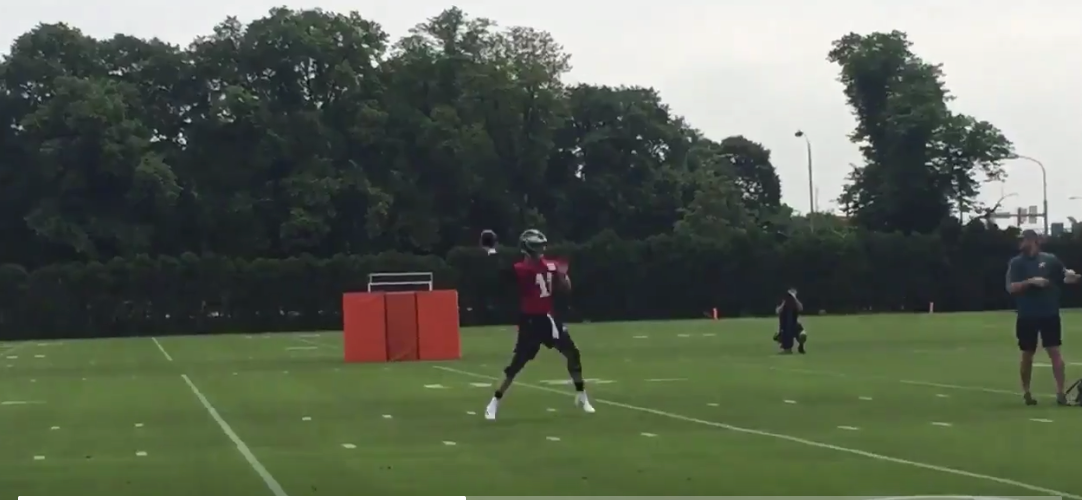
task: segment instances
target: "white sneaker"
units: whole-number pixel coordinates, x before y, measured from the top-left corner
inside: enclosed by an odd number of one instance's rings
[[[495,420],[496,418],[499,401],[497,398],[493,397],[492,399],[486,408],[484,417],[485,416],[486,420]]]
[[[576,406],[580,406],[587,413],[595,413],[595,409],[590,402],[585,392],[577,392],[575,398],[575,402]]]

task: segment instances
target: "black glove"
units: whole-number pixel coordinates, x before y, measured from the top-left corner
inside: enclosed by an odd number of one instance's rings
[[[481,232],[480,242],[480,246],[490,254],[494,254],[497,243],[497,236],[495,232],[491,230],[485,230]]]

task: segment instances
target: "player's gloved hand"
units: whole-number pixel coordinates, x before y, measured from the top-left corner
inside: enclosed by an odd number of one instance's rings
[[[494,231],[485,229],[487,230],[482,231],[480,239],[480,246],[485,250],[488,255],[492,255],[496,253],[497,237],[496,233]]]

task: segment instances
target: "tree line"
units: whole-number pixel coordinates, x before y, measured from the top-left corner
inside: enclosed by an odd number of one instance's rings
[[[702,318],[716,307],[722,317],[771,314],[780,293],[791,285],[797,287],[809,313],[926,312],[932,302],[938,311],[1001,309],[1010,306],[1005,287],[1006,262],[1016,251],[1017,233],[975,225],[945,229],[946,234],[905,236],[899,233],[856,232],[848,234],[806,232],[783,238],[765,233],[748,233],[725,241],[675,233],[630,242],[609,231],[581,244],[563,244],[551,250],[569,260],[577,288],[562,304],[570,321],[602,321],[640,319]],[[458,289],[463,324],[508,324],[514,319],[516,295],[491,271],[515,258],[514,247],[492,258],[472,246],[453,249],[445,258],[388,252],[376,255],[340,255],[324,260],[308,254],[282,259],[238,259],[212,255],[122,259],[101,262],[52,264],[29,272],[16,265],[0,265],[0,330],[6,338],[320,330],[341,328],[341,293],[366,289],[369,272],[434,272],[436,287]],[[1062,253],[1068,266],[1082,267],[1082,241],[1062,238],[1050,241],[1050,250]],[[1082,307],[1082,290],[1068,286],[1064,292],[1064,304]]]
[[[845,34],[823,53],[834,64],[858,125],[850,136],[862,154],[839,201],[846,215],[796,214],[781,201],[781,186],[767,147],[734,131],[727,138],[710,138],[670,110],[653,88],[563,83],[572,59],[549,33],[527,27],[504,27],[453,8],[423,22],[397,41],[361,14],[278,8],[247,24],[230,17],[184,47],[125,35],[97,40],[66,24],[41,24],[15,40],[0,66],[0,204],[1,322],[19,332],[162,331],[336,327],[337,297],[369,271],[434,270],[443,285],[460,287],[472,321],[490,321],[463,256],[482,228],[513,236],[526,227],[539,227],[574,255],[584,279],[573,310],[590,320],[696,314],[715,305],[730,315],[760,311],[782,281],[807,282],[825,311],[911,308],[935,295],[948,307],[1004,306],[989,278],[1009,249],[1007,233],[981,221],[976,196],[982,182],[1003,178],[1002,162],[1014,155],[1012,144],[993,124],[951,111],[942,67],[919,58],[904,32]],[[601,286],[627,282],[624,297]],[[301,296],[294,281],[323,291]],[[963,269],[975,275],[930,282]],[[895,272],[901,262],[913,263],[905,277]],[[939,275],[917,270],[917,263],[938,269]]]

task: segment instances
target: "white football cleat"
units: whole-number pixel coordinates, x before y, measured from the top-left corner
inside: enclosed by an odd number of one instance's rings
[[[585,392],[578,392],[575,398],[575,402],[576,406],[580,406],[587,413],[595,413],[595,409],[590,402],[587,397]]]
[[[484,416],[486,420],[495,420],[496,418],[499,400],[493,397],[492,399],[486,408]]]

